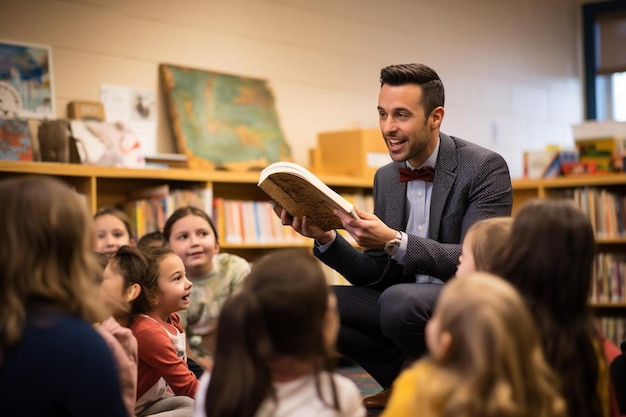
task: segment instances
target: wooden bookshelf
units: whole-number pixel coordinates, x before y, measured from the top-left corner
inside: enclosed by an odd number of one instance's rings
[[[590,217],[597,236],[598,254],[594,271],[594,293],[591,303],[605,334],[619,345],[626,335],[626,210],[613,208],[616,200],[605,199],[607,194],[618,201],[622,197],[626,199],[626,173],[615,173],[562,177],[538,180],[512,180],[514,201],[513,212],[514,216],[525,202],[538,198],[566,198],[580,201],[580,194],[593,201],[593,208],[581,207]],[[615,222],[621,213],[622,219],[616,230],[612,227],[604,228],[605,216],[609,216],[606,223]],[[612,258],[600,266],[602,256]],[[608,208],[604,201],[611,201]]]
[[[137,169],[39,162],[0,161],[0,179],[20,175],[47,175],[56,177],[66,182],[84,196],[91,212],[95,213],[98,208],[105,205],[124,206],[129,200],[129,195],[138,190],[166,185],[172,190],[195,189],[204,190],[211,200],[218,198],[239,201],[269,201],[264,192],[257,187],[259,172],[232,172],[177,168],[157,169],[153,168]],[[220,247],[225,251],[238,254],[251,261],[263,254],[274,249],[289,247],[297,247],[310,248],[312,244],[308,238],[297,240],[275,241],[271,243],[230,243],[222,240]],[[372,178],[365,178],[337,175],[329,175],[319,174],[320,179],[340,194],[347,195],[358,194],[371,195]]]

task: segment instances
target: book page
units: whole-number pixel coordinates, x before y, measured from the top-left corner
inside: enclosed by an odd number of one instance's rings
[[[358,218],[352,204],[327,186],[307,170],[291,163],[285,163],[283,167],[278,167],[276,163],[272,165],[262,172],[260,178],[258,186],[277,204],[286,209],[289,214],[295,217],[307,217],[310,222],[325,230],[329,230],[343,228],[343,225],[338,217],[334,214],[333,209],[339,209],[352,216]]]

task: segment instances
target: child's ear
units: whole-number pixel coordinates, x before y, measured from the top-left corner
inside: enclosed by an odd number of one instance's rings
[[[126,302],[130,303],[133,301],[140,295],[141,291],[141,286],[137,283],[133,284],[127,288],[125,295],[126,299]]]
[[[451,332],[445,331],[440,334],[439,348],[439,352],[438,356],[442,359],[447,357],[450,353],[453,340]]]

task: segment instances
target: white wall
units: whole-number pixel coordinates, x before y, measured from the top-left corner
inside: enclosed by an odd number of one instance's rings
[[[376,127],[379,68],[394,63],[423,62],[438,70],[447,90],[446,114],[442,130],[499,151],[507,159],[514,177],[522,175],[522,151],[542,148],[547,144],[572,145],[571,124],[581,121],[583,113],[580,38],[580,0],[384,0],[228,0],[3,0],[0,38],[51,45],[57,115],[64,118],[67,102],[74,100],[98,100],[101,83],[158,89],[158,63],[168,63],[265,79],[273,88],[281,123],[296,162],[308,165],[308,149],[315,146],[317,132],[358,127]],[[162,152],[175,152],[163,106],[159,106],[158,150]]]

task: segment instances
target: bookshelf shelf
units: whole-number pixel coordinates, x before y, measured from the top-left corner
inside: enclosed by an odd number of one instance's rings
[[[608,309],[612,310],[619,309],[626,309],[626,303],[590,303],[593,308],[598,310],[603,309]]]

